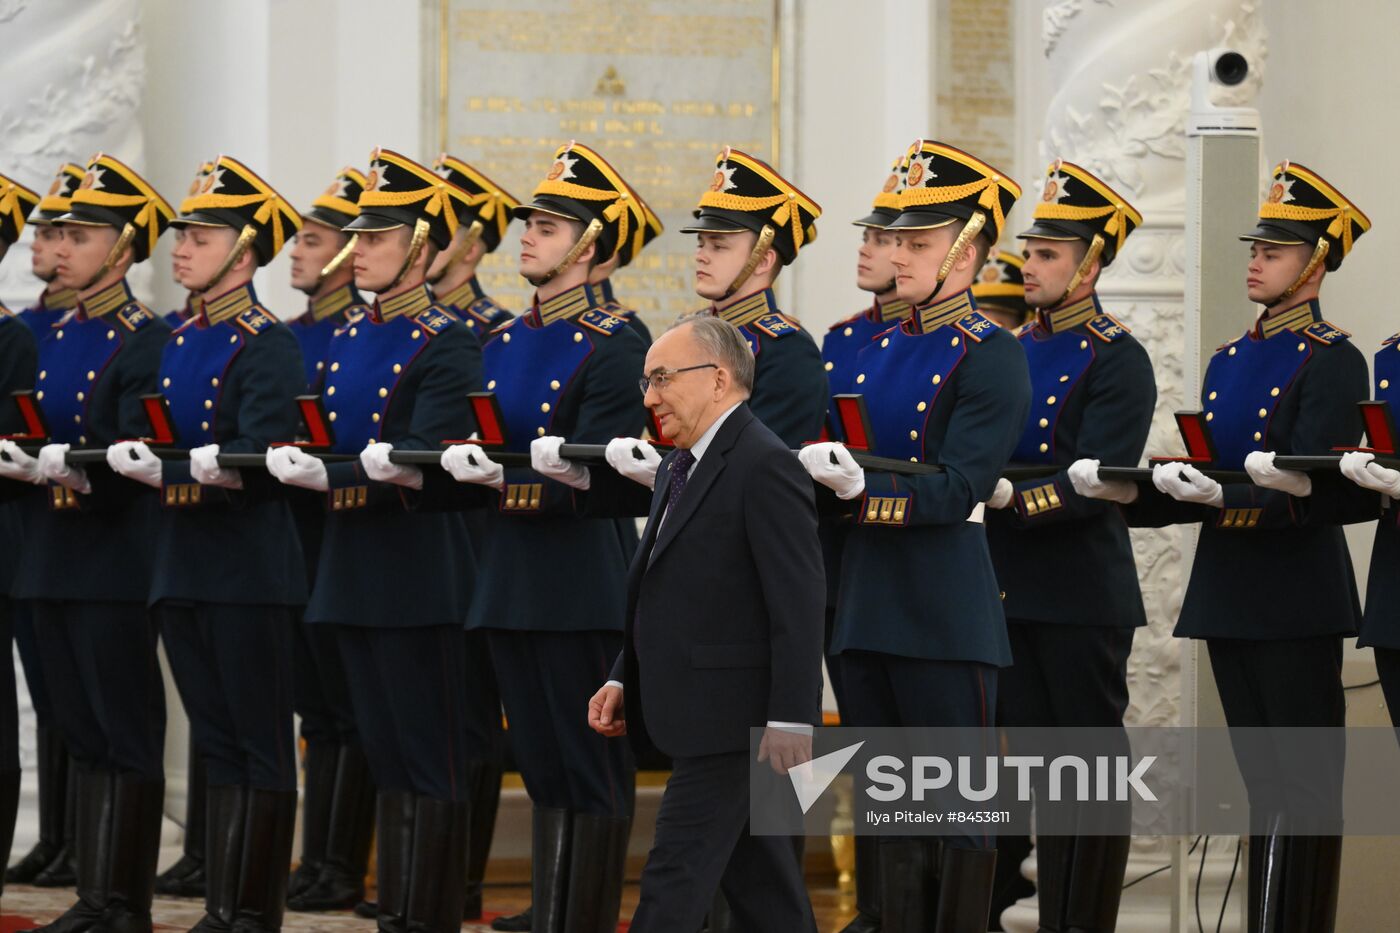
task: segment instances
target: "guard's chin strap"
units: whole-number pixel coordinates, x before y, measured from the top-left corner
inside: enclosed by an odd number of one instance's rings
[[[130,246],[136,233],[135,227],[128,223],[123,226],[118,238],[101,266],[85,285],[76,290],[80,293],[85,292],[92,288],[104,277],[109,273]]]
[[[980,210],[974,212],[958,235],[939,268],[936,286],[927,298],[919,304],[927,305],[937,296],[952,269],[971,241],[984,227],[986,220],[986,214]]]
[[[576,263],[578,259],[589,246],[593,244],[603,230],[603,222],[597,218],[593,218],[588,223],[578,240],[558,264],[544,276],[526,279],[537,288],[551,280]]]
[[[457,264],[472,248],[480,238],[484,228],[481,220],[474,220],[469,228],[460,245],[454,246],[447,255],[437,276],[429,279],[430,284],[435,284],[443,278],[453,266]]]
[[[1292,297],[1297,291],[1313,274],[1320,265],[1325,261],[1330,249],[1330,244],[1326,237],[1320,237],[1312,255],[1302,271],[1292,284],[1275,299],[1265,306],[1272,309]]]
[[[771,247],[776,234],[775,227],[766,224],[760,231],[756,242],[745,264],[726,290],[722,299],[728,299],[738,292],[752,275],[758,265]]]
[[[240,232],[233,248],[212,277],[203,286],[191,290],[197,293],[204,293],[224,278],[233,267],[241,258],[256,237],[257,231],[253,225],[249,224],[244,226]]]
[[[1070,296],[1080,285],[1088,273],[1089,269],[1100,257],[1105,246],[1105,242],[1102,236],[1096,233],[1090,242],[1086,253],[1068,283],[1064,292],[1059,299],[1051,308],[1057,308],[1063,305],[1069,300]]]
[[[430,227],[429,222],[419,217],[415,222],[411,241],[403,264],[393,280],[383,291],[387,292],[397,287],[408,273],[419,257],[427,241]]]
[[[351,255],[357,243],[359,233],[352,233],[344,247],[321,269],[313,286],[305,291],[308,295],[313,295],[319,292],[325,280],[342,267]]]

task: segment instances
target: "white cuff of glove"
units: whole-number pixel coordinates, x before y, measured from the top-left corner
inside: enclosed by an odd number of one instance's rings
[[[587,467],[562,458],[559,453],[565,438],[554,436],[546,436],[533,439],[530,449],[532,468],[542,475],[581,491],[587,491],[591,485],[591,473]]]
[[[67,444],[49,444],[41,448],[37,459],[39,472],[46,479],[59,484],[81,494],[91,493],[91,485],[83,468],[70,466],[65,463],[65,455],[71,447]]]
[[[997,480],[996,488],[986,502],[987,507],[993,509],[1003,509],[1010,505],[1014,494],[1014,486],[1007,478],[1002,477]]]
[[[1400,500],[1400,472],[1374,463],[1375,455],[1369,452],[1353,451],[1342,455],[1339,465],[1340,472],[1347,478],[1359,486]]]
[[[220,450],[219,444],[209,444],[190,450],[190,469],[192,478],[200,484],[238,490],[244,488],[240,470],[220,467],[217,461]]]
[[[39,471],[37,459],[24,451],[13,441],[8,439],[0,439],[0,476],[11,480],[41,485],[47,482]]]
[[[1099,478],[1100,461],[1093,459],[1082,459],[1074,462],[1067,470],[1067,474],[1074,489],[1080,496],[1114,502],[1125,505],[1135,502],[1138,497],[1137,483],[1113,480],[1104,481]]]

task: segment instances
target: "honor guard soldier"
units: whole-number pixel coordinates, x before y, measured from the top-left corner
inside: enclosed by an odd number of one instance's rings
[[[863,229],[856,271],[857,286],[875,296],[871,306],[831,326],[820,348],[831,396],[857,391],[855,362],[857,354],[875,338],[909,317],[912,305],[898,297],[892,259],[895,234],[885,229],[899,214],[898,197],[903,185],[906,166],[902,157],[895,162],[869,214],[852,223]],[[857,916],[841,933],[876,933],[880,927],[876,837],[858,834],[855,838],[855,875]],[[834,627],[842,550],[854,520],[848,515],[823,515],[818,526],[823,550],[827,589],[825,645],[829,650]],[[840,658],[830,656],[826,665],[843,723],[848,721]],[[828,418],[828,436],[841,438],[839,417],[833,401]]]
[[[627,750],[594,733],[576,712],[604,679],[621,642],[626,566],[631,556],[612,520],[583,518],[583,471],[548,472],[499,466],[477,444],[451,446],[442,457],[449,475],[429,473],[423,498],[448,506],[485,506],[490,524],[467,628],[486,631],[510,729],[511,746],[533,805],[532,927],[536,931],[611,931],[617,925],[633,795],[634,770]],[[549,173],[515,215],[522,219],[520,273],[537,288],[531,308],[492,334],[484,348],[486,388],[499,398],[509,447],[518,453],[542,444],[557,453],[560,440],[596,444],[639,433],[645,416],[634,386],[646,349],[626,320],[597,307],[587,270],[633,231],[627,185],[599,154],[574,142],[558,150]],[[537,568],[548,568],[549,585],[541,587]]]
[[[1023,257],[1014,253],[1002,250],[990,257],[981,270],[971,290],[982,313],[1004,328],[1014,331],[1025,325],[1033,315],[1025,300],[1025,287],[1022,275]]]
[[[499,247],[519,201],[513,196],[468,163],[444,153],[434,162],[434,171],[468,194],[468,204],[462,207],[459,226],[450,247],[440,252],[429,271],[428,280],[438,302],[458,316],[482,341],[493,330],[513,318],[513,314],[485,293],[476,274],[482,258]]]
[[[279,488],[260,472],[219,467],[219,453],[254,453],[297,430],[295,397],[304,390],[304,373],[295,336],[257,300],[251,281],[255,270],[271,261],[301,225],[296,211],[262,179],[236,159],[221,155],[172,223],[178,230],[173,256],[180,283],[193,292],[193,317],[178,329],[163,350],[159,381],[179,443],[189,449],[188,459],[159,460],[144,441],[122,441],[109,447],[107,460],[114,470],[156,488],[162,508],[150,600],[191,727],[192,741],[206,759],[209,818],[205,915],[195,930],[280,930],[296,807],[296,765],[292,721],[291,644],[295,616],[305,600],[305,576],[292,517]]]
[[[345,667],[359,733],[377,787],[378,921],[380,931],[446,931],[461,927],[474,761],[482,756],[483,740],[468,731],[477,718],[467,713],[463,626],[475,578],[470,541],[458,515],[412,514],[403,498],[424,481],[420,469],[390,463],[392,450],[436,450],[445,439],[464,437],[472,421],[465,397],[480,388],[480,347],[464,323],[434,301],[424,279],[438,251],[449,247],[469,195],[429,169],[393,151],[374,150],[356,217],[344,229],[357,237],[353,253],[356,286],[378,296],[366,316],[350,323],[332,339],[327,355],[322,393],[333,429],[335,454],[361,453],[355,461],[327,463],[291,445],[268,450],[268,468],[281,482],[321,492],[328,512],[307,623],[333,630]],[[366,572],[367,555],[385,554]]]
[[[1017,333],[1032,376],[1032,405],[1013,456],[1015,463],[1060,466],[1058,474],[1015,482],[1002,478],[988,504],[987,537],[1002,590],[1014,665],[1002,673],[998,686],[997,721],[1002,727],[1121,727],[1128,701],[1127,666],[1135,628],[1147,624],[1126,522],[1115,504],[1078,495],[1065,472],[1074,461],[1087,457],[1112,466],[1135,467],[1143,455],[1157,394],[1150,358],[1137,340],[1101,307],[1095,287],[1103,270],[1118,257],[1127,238],[1141,222],[1141,215],[1110,187],[1082,167],[1060,160],[1050,166],[1031,228],[1017,235],[1025,242],[1022,275],[1026,303],[1037,309],[1034,321]],[[1037,837],[1037,887],[1042,931],[1113,930],[1131,841],[1127,824],[1122,835],[1068,836],[1041,834]]]
[[[174,211],[137,173],[110,156],[98,154],[89,163],[65,213],[51,220],[65,230],[56,248],[58,283],[77,292],[79,303],[41,343],[35,397],[44,410],[52,437],[32,465],[44,482],[48,510],[31,514],[15,595],[30,601],[46,681],[64,687],[51,693],[55,716],[68,743],[77,774],[77,903],[44,930],[82,930],[94,925],[123,930],[151,930],[152,887],[159,845],[163,797],[164,688],[156,653],[157,628],[147,612],[154,502],[140,487],[100,467],[66,466],[63,455],[73,446],[96,448],[147,431],[140,395],[154,391],[160,354],[169,327],[134,298],[125,279],[132,264],[146,260]]]
[[[1368,396],[1365,358],[1344,332],[1323,318],[1318,295],[1325,275],[1338,269],[1355,240],[1370,228],[1370,220],[1331,184],[1300,164],[1285,162],[1277,166],[1256,229],[1241,237],[1250,242],[1248,297],[1265,308],[1252,328],[1215,351],[1205,375],[1201,398],[1221,469],[1241,469],[1291,489],[1270,489],[1248,483],[1218,483],[1187,463],[1154,466],[1152,483],[1101,482],[1092,460],[1070,468],[1077,492],[1124,503],[1129,524],[1145,526],[1200,522],[1202,528],[1175,635],[1204,639],[1229,727],[1336,727],[1336,771],[1297,782],[1280,763],[1235,749],[1250,802],[1249,912],[1251,930],[1333,929],[1341,854],[1341,837],[1317,834],[1340,820],[1345,703],[1341,678],[1342,639],[1356,633],[1360,615],[1351,562],[1341,527],[1310,523],[1294,499],[1311,491],[1308,477],[1280,476],[1270,453],[1321,455],[1358,442],[1363,429],[1357,404]],[[1279,574],[1281,560],[1307,572]],[[1269,586],[1241,586],[1241,580],[1269,580]]]
[[[0,644],[10,644],[16,600],[10,599],[15,569],[23,556],[24,514],[27,500],[34,497],[27,485],[38,480],[34,464],[28,460],[15,460],[11,451],[19,448],[10,440],[0,440],[0,476],[10,482],[0,483],[0,528],[4,540],[0,545]],[[19,751],[17,691],[12,665],[0,675],[0,850],[8,853],[13,839],[21,782]],[[11,392],[28,391],[33,387],[37,358],[36,338],[18,316],[0,304],[0,395],[8,398]],[[40,201],[38,194],[0,174],[0,260],[20,236],[28,215]],[[26,428],[15,407],[0,408],[0,437],[23,433]],[[0,894],[5,880],[11,880],[8,874],[0,879]]]
[[[310,911],[352,908],[362,899],[374,822],[375,790],[355,721],[352,700],[337,641],[328,626],[298,624],[293,641],[293,695],[304,741],[302,851],[298,867],[289,880],[287,903],[292,910]],[[369,310],[354,284],[351,257],[353,235],[342,229],[359,215],[358,200],[367,179],[358,171],[347,166],[301,216],[302,225],[290,250],[292,284],[308,295],[307,313],[289,323],[301,346],[309,392],[317,392],[324,374],[326,352],[333,334]],[[308,591],[313,588],[325,516],[319,496],[308,493],[288,496],[301,541]]]
[[[38,651],[29,605],[23,601],[12,604],[14,641],[20,657],[36,721],[36,747],[39,807],[39,839],[29,853],[5,872],[5,881],[47,887],[74,885],[75,879],[68,745],[56,725]],[[35,232],[31,247],[31,272],[46,284],[36,304],[18,313],[39,340],[48,335],[57,321],[77,304],[77,292],[58,283],[56,249],[63,232],[51,222],[68,211],[71,196],[85,175],[84,166],[68,162],[60,168],[48,192],[28,219]],[[17,533],[9,540],[21,542],[24,511],[44,507],[37,497],[28,496],[13,506]],[[13,569],[17,560],[5,564]]]
[[[511,320],[513,315],[484,293],[476,272],[483,256],[499,247],[519,201],[471,165],[444,153],[433,166],[436,172],[468,193],[468,204],[461,209],[458,229],[451,246],[438,255],[429,271],[429,281],[438,300],[456,314],[482,341],[496,328]],[[502,720],[502,706],[485,631],[465,630],[466,658],[467,713],[477,719],[469,728],[473,735],[486,739],[486,753],[474,770],[476,785],[471,791],[471,824],[467,862],[467,887],[463,919],[475,920],[482,916],[483,881],[495,828],[505,762],[505,735]],[[487,546],[485,539],[487,519],[480,509],[462,513],[475,554],[483,553]]]
[[[589,272],[589,282],[594,291],[595,301],[608,312],[625,319],[649,347],[652,341],[650,332],[636,310],[626,306],[615,297],[610,275],[630,264],[648,243],[661,233],[664,228],[658,216],[630,186],[627,206],[632,215],[628,236],[618,244],[612,256],[594,266]]]
[[[1014,337],[981,314],[969,290],[1021,189],[1002,172],[951,146],[921,139],[911,148],[899,215],[887,227],[896,234],[894,261],[898,297],[915,305],[911,317],[857,353],[855,384],[868,401],[876,454],[944,465],[944,473],[906,476],[862,470],[842,445],[825,441],[802,449],[801,460],[816,481],[831,489],[856,522],[844,549],[832,654],[839,654],[851,724],[862,726],[955,726],[990,729],[996,695],[997,669],[1011,662],[998,588],[980,518],[981,504],[991,495],[1026,417],[1030,393],[1025,358]],[[881,838],[879,848],[882,930],[985,931],[996,855],[987,836],[945,836],[941,860],[935,839]]]

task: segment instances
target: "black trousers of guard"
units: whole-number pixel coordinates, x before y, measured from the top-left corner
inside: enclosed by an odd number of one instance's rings
[[[68,744],[70,755],[87,770],[133,773],[151,781],[163,780],[163,761],[166,714],[164,688],[157,653],[159,627],[146,606],[139,603],[36,600],[31,603],[35,634],[46,682],[56,688],[49,693],[55,722]]]
[[[297,764],[293,731],[292,637],[297,608],[283,606],[161,602],[156,609],[175,681],[190,719],[193,742],[205,758],[209,786],[236,786],[275,791],[296,790]]]
[[[498,675],[512,752],[533,805],[613,818],[628,818],[635,767],[627,743],[604,738],[587,726],[587,702],[605,682],[623,642],[621,632],[525,632],[488,629],[492,662]]]
[[[332,626],[305,623],[299,620],[293,625],[293,703],[295,711],[301,718],[300,734],[309,744],[348,745],[358,741],[352,698],[338,640]]]
[[[407,628],[384,628],[318,623],[334,630],[350,688],[357,728],[379,792],[406,792],[454,802],[468,800],[471,790],[467,777],[467,762],[485,754],[484,740],[469,733],[465,678],[465,648],[460,625],[442,625]]]

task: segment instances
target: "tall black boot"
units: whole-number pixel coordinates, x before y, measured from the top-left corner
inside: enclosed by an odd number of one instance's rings
[[[406,933],[416,806],[414,795],[403,791],[381,791],[377,795],[376,818],[378,830],[377,837],[377,929],[382,933]]]
[[[35,929],[32,933],[82,933],[98,926],[107,905],[111,842],[115,805],[115,783],[113,773],[76,767],[76,792],[77,902],[52,923]]]
[[[1039,933],[1064,933],[1066,908],[1069,889],[1074,842],[1074,838],[1067,836],[1036,836],[1034,850],[1036,858],[1036,889],[1039,917]]]
[[[986,933],[992,889],[995,877],[996,849],[980,849],[962,848],[944,845],[935,931],[939,933]]]
[[[466,894],[463,912],[463,920],[478,920],[483,912],[484,875],[486,870],[498,812],[501,787],[502,771],[498,763],[484,760],[479,763],[479,772],[474,783],[470,804],[470,827],[466,868]]]
[[[533,811],[532,844],[532,933],[564,933],[565,928],[571,845],[572,813],[566,809],[535,807]]]
[[[204,897],[206,890],[205,868],[207,808],[206,796],[207,784],[203,757],[191,743],[188,754],[183,851],[181,858],[172,866],[156,878],[155,892],[164,896],[191,897]]]
[[[279,791],[253,788],[249,791],[244,830],[244,845],[239,871],[233,933],[278,933],[282,926],[296,817],[297,796],[295,791]]]
[[[303,791],[302,851],[299,865],[289,880],[287,887],[289,899],[297,897],[311,888],[319,879],[326,855],[326,849],[332,822],[333,799],[341,747],[331,743],[318,741],[307,744],[303,767]]]
[[[930,855],[936,850],[926,840],[918,838],[880,838],[877,847],[881,928],[886,933],[928,933],[934,928],[933,898],[936,870]]]
[[[71,887],[77,883],[78,764],[67,753],[66,743],[59,740],[62,751],[55,749],[56,756],[61,754],[65,761],[62,769],[65,773],[65,782],[61,785],[55,782],[54,787],[55,793],[62,793],[63,844],[57,854],[34,878],[32,882],[36,887]]]
[[[4,873],[4,882],[26,884],[32,883],[42,871],[55,861],[64,849],[65,807],[67,800],[67,769],[68,759],[66,745],[53,727],[41,725],[36,728],[39,823],[39,839],[27,854]]]
[[[1335,926],[1343,839],[1338,836],[1294,836],[1286,840],[1287,907],[1280,929],[1286,933],[1333,933]]]
[[[1131,841],[1128,836],[1081,836],[1073,839],[1073,854],[1070,864],[1069,883],[1065,898],[1064,927],[1067,931],[1092,931],[1096,933],[1113,933],[1116,925]]]
[[[1284,928],[1285,915],[1284,894],[1286,882],[1285,873],[1289,839],[1283,835],[1281,817],[1265,817],[1265,834],[1251,836],[1248,875],[1247,923],[1250,933],[1280,933]]]
[[[842,929],[841,933],[877,933],[881,930],[879,890],[878,836],[859,835],[854,838],[855,872],[855,900],[857,916]]]
[[[470,819],[470,804],[464,801],[452,802],[418,795],[416,803],[407,912],[407,933],[449,933],[460,930],[465,886],[465,865]]]
[[[362,748],[357,742],[339,747],[328,818],[329,827],[320,873],[313,884],[296,894],[289,892],[287,904],[293,911],[320,911],[350,909],[364,898],[364,879],[367,871],[369,848],[373,839],[376,798],[373,780]],[[311,769],[308,762],[307,776],[309,793]]]
[[[152,933],[151,909],[163,817],[164,781],[147,779],[133,774],[122,774],[116,778],[116,800],[111,840],[111,866],[107,906],[100,927],[102,933]]]
[[[8,852],[13,843],[14,831],[18,810],[22,772],[18,769],[0,771],[0,852]],[[3,895],[5,878],[0,877],[0,895]]]
[[[631,825],[628,819],[578,813],[573,818],[571,853],[568,875],[567,919],[566,926],[569,933],[612,933],[616,930],[620,913],[622,887]]]
[[[237,785],[207,785],[207,826],[205,915],[190,933],[226,933],[233,928],[237,904],[239,869],[243,858],[245,825],[248,797],[248,789]]]

